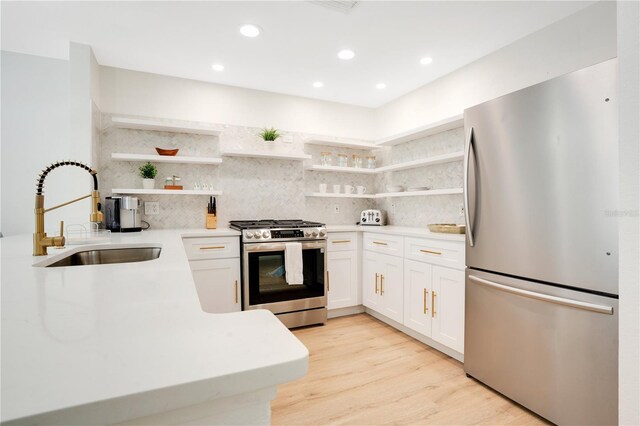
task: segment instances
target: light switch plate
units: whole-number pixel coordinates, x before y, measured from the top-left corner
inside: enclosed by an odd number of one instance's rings
[[[145,201],[144,206],[145,215],[158,215],[160,212],[159,206],[159,202],[146,202]]]

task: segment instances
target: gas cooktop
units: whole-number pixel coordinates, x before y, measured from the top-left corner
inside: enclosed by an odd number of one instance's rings
[[[324,224],[318,222],[306,221],[297,219],[291,220],[278,220],[266,219],[268,220],[230,221],[229,223],[231,228],[242,231],[242,242],[248,243],[273,240],[286,241],[311,240],[321,240],[326,239],[326,229]]]
[[[323,223],[308,221],[298,219],[284,220],[264,219],[266,220],[231,221],[229,222],[231,228],[239,230],[250,229],[277,229],[298,228],[321,227],[325,226]]]

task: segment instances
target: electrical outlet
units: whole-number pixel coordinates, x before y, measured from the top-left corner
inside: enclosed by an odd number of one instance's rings
[[[160,214],[159,202],[146,202],[145,201],[144,206],[145,215],[156,215]]]
[[[459,214],[460,216],[464,216],[464,204],[459,204]]]
[[[340,209],[338,205],[334,205],[334,213],[337,214],[340,212]]]

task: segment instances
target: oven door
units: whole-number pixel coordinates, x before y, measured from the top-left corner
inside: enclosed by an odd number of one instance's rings
[[[243,301],[244,309],[267,309],[275,313],[290,312],[322,307],[326,307],[326,241],[318,241],[302,242],[303,272],[304,279],[302,285],[290,285],[286,283],[285,258],[285,243],[267,243],[245,244],[243,248]]]

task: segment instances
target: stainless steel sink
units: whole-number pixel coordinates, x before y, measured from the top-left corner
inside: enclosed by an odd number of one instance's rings
[[[135,248],[107,249],[96,249],[76,252],[45,267],[62,267],[67,266],[90,265],[104,264],[125,263],[139,262],[157,259],[160,255],[161,251],[161,247],[139,247]]]

